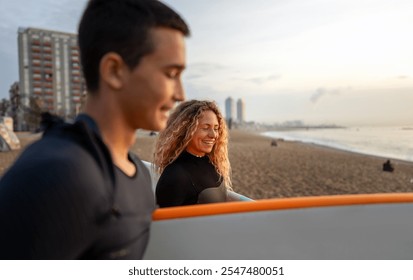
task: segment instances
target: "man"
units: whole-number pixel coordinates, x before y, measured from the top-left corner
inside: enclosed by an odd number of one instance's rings
[[[89,0],[79,25],[79,45],[84,75],[89,94],[84,113],[72,125],[54,120],[49,123],[42,139],[28,147],[0,181],[0,259],[142,259],[147,244],[152,212],[155,208],[149,173],[140,160],[128,151],[135,140],[136,129],[159,131],[165,127],[169,111],[175,103],[185,98],[181,82],[181,74],[185,67],[184,36],[189,35],[189,30],[182,18],[167,6],[156,0]]]

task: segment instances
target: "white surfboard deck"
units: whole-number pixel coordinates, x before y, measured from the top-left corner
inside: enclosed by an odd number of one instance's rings
[[[319,259],[413,259],[413,193],[392,193],[386,194],[345,195],[258,200],[253,202],[233,202],[186,206],[158,209],[154,212],[149,242],[144,259]]]
[[[413,194],[406,194],[406,198],[410,202],[391,202],[392,194],[386,194],[381,197],[382,202],[368,203],[370,195],[358,195],[360,199],[366,198],[366,203],[331,206],[309,206],[281,209],[256,210],[256,206],[264,203],[268,206],[290,201],[294,205],[294,199],[279,199],[251,202],[236,202],[157,209],[154,214],[154,221],[151,228],[150,241],[145,255],[145,259],[413,259]],[[184,211],[175,217],[157,220],[157,215],[175,211]],[[233,207],[234,212],[221,213],[213,214],[214,210],[222,209],[222,204]],[[210,208],[211,214],[203,215],[184,215],[191,213],[195,213],[205,206]],[[251,211],[235,212],[240,204],[247,204]],[[328,201],[332,197],[319,197],[316,199]],[[340,197],[351,198],[350,196],[337,196],[335,200],[339,203]],[[310,200],[315,198],[302,198]]]

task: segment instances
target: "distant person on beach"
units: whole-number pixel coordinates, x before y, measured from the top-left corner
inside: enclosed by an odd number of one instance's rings
[[[391,162],[389,161],[391,160],[387,160],[384,164],[383,162],[383,171],[392,172],[394,171],[394,168]]]
[[[231,188],[230,173],[231,169],[227,151],[228,135],[225,121],[218,107],[214,102],[192,100],[181,103],[173,112],[168,121],[166,129],[160,132],[156,145],[154,159],[154,163],[161,175],[156,188],[156,197],[158,205],[162,207],[189,205],[200,203],[219,202],[226,202],[226,191]]]
[[[185,56],[184,37],[190,33],[187,25],[179,15],[161,2],[153,0],[89,0],[79,25],[78,38],[83,69],[88,91],[88,97],[84,114],[79,115],[72,125],[56,118],[49,118],[50,123],[42,123],[45,130],[42,138],[27,148],[0,181],[0,259],[142,259],[147,245],[152,212],[156,208],[149,171],[138,157],[128,151],[135,141],[136,130],[140,128],[157,132],[166,126],[169,111],[175,103],[184,99],[181,74],[185,67]]]

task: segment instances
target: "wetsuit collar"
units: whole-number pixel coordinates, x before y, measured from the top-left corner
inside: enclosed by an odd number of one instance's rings
[[[75,122],[80,121],[81,121],[85,123],[94,133],[100,136],[101,134],[96,122],[88,115],[84,113],[77,115]]]
[[[208,154],[202,155],[204,156],[199,156],[191,153],[186,150],[184,150],[184,153],[188,156],[192,158],[203,158]]]

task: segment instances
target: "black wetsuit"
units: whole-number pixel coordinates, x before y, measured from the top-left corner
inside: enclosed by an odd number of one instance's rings
[[[158,181],[156,189],[156,197],[158,205],[162,207],[189,205],[198,203],[199,194],[206,189],[219,187],[222,181],[214,166],[210,161],[208,156],[200,157],[196,157],[185,151],[184,150],[175,161],[170,164],[165,168]]]
[[[125,174],[113,164],[109,151],[102,141],[95,123],[90,117],[82,114],[74,124],[69,124],[54,122],[44,133],[42,139],[29,146],[3,177],[0,182],[0,259],[141,259],[147,246],[151,216],[155,206],[149,171],[137,157],[130,153],[129,158],[136,165],[137,173],[131,177]]]

